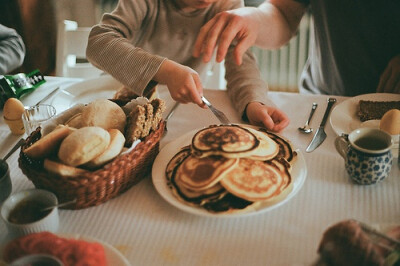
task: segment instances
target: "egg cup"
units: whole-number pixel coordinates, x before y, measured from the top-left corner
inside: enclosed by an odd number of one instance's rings
[[[21,135],[25,133],[24,125],[22,119],[18,119],[12,120],[8,119],[5,117],[3,117],[5,122],[8,126],[13,134],[17,135]]]
[[[6,225],[10,234],[14,237],[22,236],[27,234],[44,231],[55,232],[58,230],[59,224],[59,216],[57,207],[52,208],[51,211],[39,219],[35,221],[27,223],[18,223],[10,221],[10,214],[21,202],[26,201],[33,201],[39,202],[45,207],[49,207],[57,205],[58,203],[57,197],[51,192],[45,190],[39,189],[30,189],[15,193],[8,197],[1,207],[1,217]]]

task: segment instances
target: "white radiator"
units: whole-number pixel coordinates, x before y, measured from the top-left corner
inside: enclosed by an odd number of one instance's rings
[[[298,92],[298,83],[304,65],[307,59],[309,44],[309,39],[311,20],[311,15],[305,15],[300,24],[297,36],[290,41],[288,45],[278,50],[266,50],[255,47],[251,48],[257,59],[261,74],[262,79],[266,81],[271,91],[277,91]]]

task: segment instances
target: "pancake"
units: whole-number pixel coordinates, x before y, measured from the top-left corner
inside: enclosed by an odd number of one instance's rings
[[[239,158],[249,156],[259,145],[259,140],[253,133],[246,129],[237,125],[214,125],[196,132],[192,140],[192,150],[195,155],[200,157],[204,157],[212,155],[219,155],[228,158]]]
[[[210,188],[203,190],[195,191],[188,189],[181,185],[179,181],[176,180],[176,172],[178,168],[184,159],[191,155],[190,146],[186,146],[173,157],[168,164],[166,168],[166,172],[167,184],[171,189],[175,197],[182,202],[189,205],[194,206],[201,206],[205,204],[210,201],[215,201],[221,198],[228,193],[222,186],[218,183]]]
[[[245,212],[260,205],[264,206],[273,205],[287,197],[293,187],[290,173],[291,163],[296,156],[290,142],[276,134],[269,132],[265,129],[251,126],[227,125],[214,126],[214,125],[197,132],[192,139],[191,145],[185,146],[171,159],[166,168],[166,176],[168,185],[171,189],[174,196],[180,201],[188,205],[201,208],[214,213],[232,213]]]
[[[272,139],[266,134],[264,133],[251,128],[246,128],[255,135],[260,142],[259,146],[253,151],[249,157],[250,159],[259,160],[263,161],[272,159],[278,154],[280,150],[280,146]]]
[[[257,133],[266,135],[273,141],[278,145],[278,151],[275,157],[278,158],[285,158],[288,162],[292,163],[292,161],[296,158],[297,154],[293,149],[291,142],[283,137],[275,133],[271,132],[264,128],[260,127],[256,127],[248,125],[243,126],[249,129],[250,130],[254,128],[254,131],[259,132]]]
[[[291,181],[291,177],[288,168],[290,168],[290,164],[283,158],[270,160],[265,162],[244,158],[240,159],[238,164],[229,171],[225,172],[220,182],[225,189],[234,195],[248,201],[265,201],[277,196],[288,186]]]
[[[213,186],[219,182],[223,173],[228,171],[231,168],[237,163],[238,159],[231,159],[220,156],[210,156],[201,158],[190,154],[181,162],[177,170],[176,175],[176,180],[186,188],[194,191],[203,190],[207,189]]]
[[[274,133],[266,131],[265,129],[261,129],[264,133],[268,134],[268,135],[279,147],[279,151],[277,155],[276,154],[276,158],[282,158],[286,159],[289,163],[293,163],[295,159],[296,157],[297,159],[297,152],[293,150],[293,148],[290,142],[284,138]]]

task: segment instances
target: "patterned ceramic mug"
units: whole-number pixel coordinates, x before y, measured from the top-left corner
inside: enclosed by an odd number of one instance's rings
[[[393,158],[391,150],[391,146],[393,145],[391,136],[385,132],[378,129],[368,128],[361,128],[353,131],[348,135],[343,135],[335,139],[335,146],[340,155],[344,158],[346,171],[354,182],[360,184],[365,185],[374,184],[386,178],[390,174]]]

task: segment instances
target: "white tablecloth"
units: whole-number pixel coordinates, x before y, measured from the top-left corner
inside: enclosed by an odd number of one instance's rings
[[[186,213],[167,203],[156,191],[150,176],[120,196],[99,206],[81,210],[60,210],[60,233],[75,233],[99,239],[115,247],[134,265],[310,265],[317,257],[317,248],[324,230],[331,225],[345,219],[353,218],[375,225],[385,225],[400,224],[400,173],[397,162],[393,165],[390,177],[378,184],[370,186],[355,185],[349,179],[344,169],[344,161],[335,150],[334,143],[335,134],[328,122],[325,128],[328,137],[321,146],[311,153],[306,153],[305,149],[313,135],[302,134],[296,129],[306,121],[313,101],[318,102],[319,106],[311,123],[312,128],[317,128],[325,111],[327,96],[317,96],[270,92],[270,96],[277,106],[286,111],[291,120],[290,125],[282,132],[305,157],[308,172],[306,180],[300,191],[290,201],[276,209],[257,215],[233,218],[220,218],[204,217]],[[161,147],[189,131],[213,124],[219,123],[209,110],[203,110],[192,104],[179,106],[168,124],[168,133],[161,142]],[[224,111],[232,122],[241,122],[226,95],[226,91],[206,90],[205,95],[214,105]],[[17,164],[18,151],[8,161],[10,167],[14,192],[33,187],[32,183],[23,175]],[[8,134],[2,120],[0,156],[4,156],[7,150],[19,138]],[[39,93],[44,87],[34,92],[24,104],[33,104],[44,96]],[[0,243],[6,243],[7,237],[5,224],[0,223]],[[167,111],[172,105],[171,99],[161,90],[160,95],[168,101]],[[53,85],[50,81],[46,84],[47,88],[57,84],[55,78]],[[339,103],[347,98],[336,97]],[[61,82],[69,81],[61,78]]]

